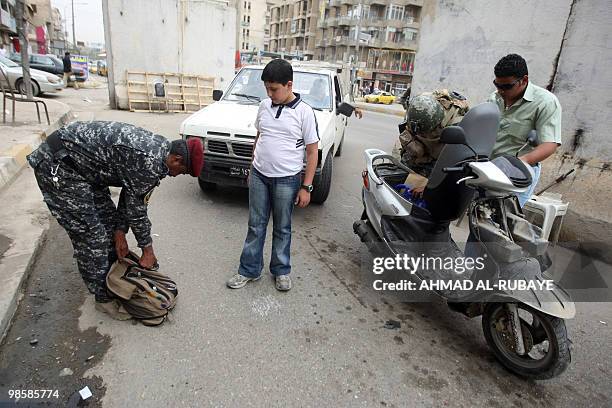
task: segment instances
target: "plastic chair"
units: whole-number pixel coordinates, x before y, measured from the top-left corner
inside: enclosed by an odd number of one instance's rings
[[[3,123],[6,123],[6,100],[12,100],[12,122],[15,123],[15,114],[16,102],[26,102],[35,103],[39,124],[42,123],[41,120],[39,104],[43,104],[48,125],[50,125],[50,121],[47,107],[44,101],[34,98],[30,100],[24,95],[14,92],[10,84],[7,74],[0,67],[0,74],[2,77],[0,81],[0,85],[3,95],[3,105],[2,109],[3,113]]]

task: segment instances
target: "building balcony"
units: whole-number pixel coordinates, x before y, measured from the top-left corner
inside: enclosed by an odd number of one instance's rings
[[[322,39],[318,41],[317,41],[315,45],[318,48],[324,48],[330,46],[330,40],[328,39]]]
[[[0,26],[4,31],[8,31],[13,33],[17,33],[16,26],[16,22],[15,18],[12,17],[9,12],[4,10],[0,8]]]
[[[301,37],[303,37],[305,34],[305,30],[303,29],[299,29],[295,31],[297,32],[292,32],[291,35],[292,38]]]
[[[418,47],[417,41],[413,40],[407,40],[399,42],[386,41],[378,39],[373,39],[367,42],[369,43],[363,45],[365,45],[374,48],[378,48],[398,50],[407,50],[416,51]]]

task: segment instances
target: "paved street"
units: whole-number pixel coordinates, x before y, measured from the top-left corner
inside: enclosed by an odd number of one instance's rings
[[[150,207],[156,253],[163,271],[176,278],[180,292],[178,304],[167,323],[156,329],[113,320],[94,311],[93,299],[84,295],[84,288],[70,256],[70,242],[62,229],[53,224],[34,269],[14,325],[0,351],[0,376],[10,379],[10,384],[42,388],[89,385],[95,396],[94,404],[110,407],[157,406],[353,406],[554,407],[611,406],[610,379],[612,375],[612,311],[609,304],[577,304],[578,316],[567,324],[573,344],[573,363],[561,377],[545,382],[527,382],[506,372],[494,359],[482,335],[480,319],[471,320],[450,311],[443,303],[403,303],[393,297],[376,294],[365,286],[361,264],[366,248],[352,232],[352,224],[362,212],[360,193],[363,149],[373,147],[391,150],[401,117],[366,112],[362,120],[351,118],[342,156],[335,159],[332,189],[327,203],[294,211],[292,256],[294,288],[286,294],[277,291],[266,267],[264,279],[239,290],[226,289],[225,280],[235,272],[246,231],[248,212],[248,191],[223,187],[212,193],[201,193],[196,180],[186,176],[165,179],[152,196]],[[105,89],[67,91],[52,97],[70,104],[81,119],[119,120],[132,123],[176,139],[179,125],[187,116],[179,114],[144,114],[108,110]],[[401,329],[384,329],[386,320],[400,320]],[[59,373],[65,366],[74,370],[73,376],[59,378]],[[35,347],[28,344],[33,335],[40,341]],[[60,398],[65,402],[70,396],[66,390]]]

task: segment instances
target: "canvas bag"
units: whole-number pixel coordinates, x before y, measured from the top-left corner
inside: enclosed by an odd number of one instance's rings
[[[139,257],[131,251],[126,258],[116,261],[111,268],[106,278],[107,290],[117,297],[119,301],[126,310],[134,319],[139,320],[146,326],[156,326],[163,323],[169,312],[175,305],[178,292],[176,284],[172,279],[158,271],[150,270],[140,267],[138,263]]]

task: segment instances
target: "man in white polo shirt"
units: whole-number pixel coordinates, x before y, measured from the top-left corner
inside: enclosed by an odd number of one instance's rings
[[[319,139],[316,119],[313,109],[292,91],[293,79],[293,71],[291,66],[286,60],[276,59],[267,64],[262,73],[261,77],[269,97],[260,103],[255,124],[258,134],[254,145],[253,160],[249,181],[249,216],[248,231],[241,256],[238,272],[228,280],[227,286],[236,289],[244,287],[248,282],[260,279],[263,266],[263,251],[268,221],[271,213],[273,217],[273,238],[270,265],[270,271],[275,278],[275,287],[281,291],[291,290],[290,270],[291,218],[294,205],[304,208],[308,205],[313,188],[312,184],[318,160],[318,143]],[[304,149],[306,153],[306,168],[303,180],[301,173],[303,167]]]

